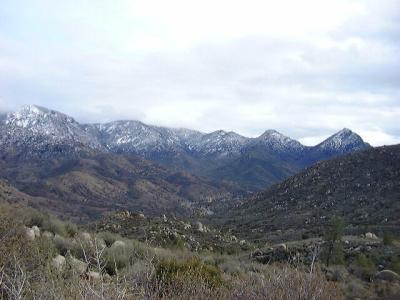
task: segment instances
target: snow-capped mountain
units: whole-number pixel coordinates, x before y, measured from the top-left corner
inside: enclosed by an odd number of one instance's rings
[[[278,153],[293,152],[299,152],[303,151],[307,148],[299,142],[284,135],[280,133],[275,130],[267,130],[260,136],[252,141],[252,145],[260,145],[271,151]]]
[[[363,149],[368,148],[369,145],[364,142],[360,136],[349,129],[344,128],[321,143],[314,147],[315,150],[327,153],[343,154],[349,152]]]
[[[43,154],[44,156],[63,155],[67,153],[73,153],[97,151],[104,151],[104,148],[98,139],[87,133],[78,122],[76,122],[73,118],[59,112],[42,107],[33,105],[28,105],[15,112],[9,113],[0,120],[0,149],[19,152],[24,151],[23,156],[29,156],[37,154]]]
[[[103,153],[112,153],[135,154],[168,167],[223,180],[226,174],[235,176],[228,176],[231,181],[237,175],[247,174],[245,178],[257,178],[259,184],[272,183],[320,160],[371,147],[356,134],[348,129],[343,129],[315,147],[308,147],[274,130],[268,130],[256,138],[247,138],[234,132],[218,131],[207,133],[181,128],[177,129],[148,125],[138,121],[117,121],[101,124],[80,124],[65,114],[34,105],[28,105],[15,112],[0,116],[0,154],[9,154],[27,158],[32,157],[46,158],[75,156],[80,154]],[[269,181],[263,178],[270,177]]]
[[[206,156],[210,155],[229,156],[235,155],[240,153],[241,149],[245,146],[249,139],[238,134],[233,132],[228,132],[221,130],[219,130],[208,134],[204,134],[199,138],[193,141],[193,150],[199,154]]]

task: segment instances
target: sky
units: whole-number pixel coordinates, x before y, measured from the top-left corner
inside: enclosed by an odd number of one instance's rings
[[[244,1],[226,0],[158,0],[137,1],[133,0],[59,0],[1,0],[0,11],[0,111],[12,111],[25,104],[36,104],[60,111],[72,116],[79,122],[104,122],[122,119],[135,119],[151,124],[173,127],[184,127],[209,132],[222,129],[253,137],[258,136],[268,129],[275,129],[308,145],[315,144],[344,127],[352,129],[374,146],[400,143],[400,2],[396,0],[316,0],[288,1],[248,0]]]

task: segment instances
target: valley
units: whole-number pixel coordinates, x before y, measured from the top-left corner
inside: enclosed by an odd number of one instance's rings
[[[233,132],[217,131],[210,133],[153,126],[137,121],[118,121],[102,124],[81,124],[65,114],[33,105],[0,117],[0,265],[4,283],[0,282],[0,300],[19,278],[12,264],[25,267],[30,285],[22,287],[26,295],[45,294],[38,283],[41,279],[51,298],[80,298],[76,292],[90,298],[111,299],[124,292],[131,298],[198,298],[199,294],[218,299],[291,299],[300,295],[317,299],[395,299],[399,296],[400,226],[400,145],[373,148],[350,129],[341,130],[316,146],[306,146],[274,130],[268,130],[258,138],[247,138]],[[50,287],[50,282],[56,282],[58,287]]]

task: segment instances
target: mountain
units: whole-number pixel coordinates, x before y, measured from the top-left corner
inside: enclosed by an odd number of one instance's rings
[[[61,157],[66,155],[82,153],[90,153],[107,150],[102,145],[99,140],[85,131],[80,124],[70,117],[64,114],[38,106],[28,105],[18,111],[10,113],[0,119],[0,149],[1,153],[11,153],[15,156],[30,157]]]
[[[300,153],[306,150],[307,148],[297,141],[283,135],[275,130],[266,130],[262,135],[257,138],[251,140],[251,141],[247,147],[261,146],[269,151],[269,152],[286,154],[289,153]]]
[[[341,216],[354,230],[359,229],[377,228],[378,233],[383,227],[398,232],[400,228],[400,145],[375,148],[346,155],[329,160],[320,162],[298,174],[262,192],[255,195],[233,210],[228,216],[224,214],[226,225],[233,228],[244,236],[255,239],[270,239],[274,237],[286,238],[290,235],[298,235],[306,233],[317,233],[329,221],[332,216]],[[342,133],[353,138],[352,133],[346,130]],[[341,149],[344,145],[334,142]]]
[[[318,160],[325,159],[329,158],[333,156],[341,155],[355,151],[362,150],[371,146],[362,140],[360,136],[350,130],[350,129],[345,128],[338,132],[319,144],[314,147],[310,148],[310,157],[314,156]]]
[[[122,210],[140,211],[148,215],[158,215],[163,214],[179,216],[188,216],[198,213],[210,213],[209,208],[214,202],[216,206],[224,205],[225,201],[234,202],[233,187],[214,183],[187,173],[166,169],[157,164],[134,155],[108,154],[98,154],[84,157],[57,159],[32,159],[22,162],[18,160],[12,160],[8,157],[0,159],[0,178],[4,178],[19,190],[30,197],[41,199],[41,207],[58,215],[80,220],[96,219],[109,211]]]
[[[101,124],[80,124],[65,114],[34,105],[30,105],[0,118],[0,156],[23,159],[38,158],[42,159],[61,158],[73,158],[101,154],[135,154],[176,171],[184,171],[220,182],[231,182],[247,193],[256,191],[287,178],[318,161],[371,147],[356,134],[346,128],[314,147],[308,147],[274,130],[268,130],[256,138],[247,138],[236,133],[220,130],[209,133],[180,128],[168,128],[148,125],[138,121],[118,121]]]

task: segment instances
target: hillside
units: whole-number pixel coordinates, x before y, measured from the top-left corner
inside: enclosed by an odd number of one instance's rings
[[[300,173],[254,196],[242,205],[234,209],[225,219],[226,225],[242,235],[260,240],[276,237],[283,239],[290,237],[320,233],[321,227],[325,225],[332,216],[340,216],[344,218],[349,230],[355,230],[362,228],[376,228],[376,230],[398,230],[400,226],[400,145],[395,145],[362,151],[326,161],[322,161]]]
[[[8,157],[0,160],[0,177],[5,178],[22,192],[31,196],[47,200],[41,207],[59,215],[71,217],[77,220],[96,218],[109,211],[125,209],[138,211],[148,214],[164,214],[182,216],[188,216],[196,212],[201,212],[202,207],[214,202],[222,206],[224,201],[232,201],[233,196],[230,187],[211,183],[206,180],[181,172],[171,171],[151,162],[132,155],[101,154],[79,158],[44,160],[31,160],[22,162],[18,159],[12,160]]]

